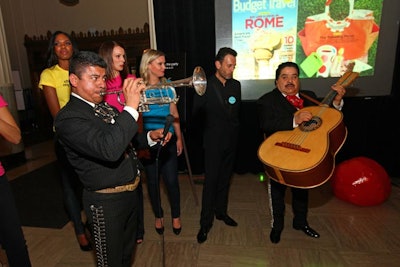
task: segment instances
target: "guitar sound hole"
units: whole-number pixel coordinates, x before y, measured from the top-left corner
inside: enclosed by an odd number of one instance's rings
[[[313,115],[312,119],[306,122],[301,123],[299,126],[300,130],[307,132],[309,132],[317,129],[321,126],[322,122],[322,119],[320,117],[314,116]]]

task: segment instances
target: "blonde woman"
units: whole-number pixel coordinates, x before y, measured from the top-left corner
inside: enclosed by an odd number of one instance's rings
[[[69,101],[71,92],[69,80],[69,63],[72,56],[78,52],[77,46],[73,39],[67,33],[60,31],[56,31],[52,35],[49,41],[48,52],[48,57],[47,68],[41,74],[39,84],[39,88],[43,91],[50,113],[54,119],[62,107]],[[69,217],[73,224],[77,240],[82,251],[90,251],[92,248],[88,238],[85,233],[85,226],[82,221],[81,212],[82,208],[81,203],[81,196],[75,193],[82,190],[82,185],[73,169],[65,157],[65,152],[57,140],[55,140],[55,150],[61,175],[64,203]]]
[[[155,217],[155,229],[158,234],[162,235],[164,231],[164,215],[161,203],[159,191],[159,178],[162,177],[167,189],[171,208],[172,222],[172,226],[174,234],[179,235],[181,231],[180,208],[180,191],[178,177],[177,157],[181,155],[183,147],[179,116],[177,106],[173,103],[167,104],[153,104],[149,106],[150,111],[142,113],[143,117],[143,126],[145,131],[163,128],[167,117],[170,114],[175,118],[169,130],[173,135],[169,143],[164,146],[159,150],[159,148],[154,148],[150,150],[151,157],[143,162],[146,170],[149,196]],[[164,76],[166,59],[164,53],[160,51],[152,49],[148,49],[143,53],[140,66],[140,75],[147,86],[160,84],[166,80]],[[160,89],[149,89],[145,91],[148,97],[160,94]]]

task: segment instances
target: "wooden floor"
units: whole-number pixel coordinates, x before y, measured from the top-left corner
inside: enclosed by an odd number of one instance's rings
[[[171,219],[165,193],[162,187],[162,200],[165,213],[165,235],[160,237],[154,230],[154,218],[151,212],[146,184],[144,186],[145,220],[145,232],[144,242],[136,248],[134,266],[208,266],[212,267],[243,266],[303,266],[307,267],[358,266],[366,267],[373,266],[400,266],[400,187],[393,185],[390,198],[382,205],[370,207],[359,207],[342,201],[334,197],[329,182],[310,191],[309,224],[321,234],[320,239],[313,239],[291,228],[292,217],[291,206],[287,203],[287,211],[285,227],[280,244],[273,244],[269,241],[270,223],[269,205],[266,187],[266,182],[260,182],[258,176],[253,174],[234,175],[230,192],[229,205],[229,214],[239,223],[239,227],[230,227],[216,220],[205,243],[198,244],[196,238],[199,227],[200,204],[197,206],[188,175],[180,174],[182,218],[182,233],[176,237],[172,232]],[[94,253],[80,251],[75,238],[72,225],[68,223],[62,230],[39,228],[23,227],[33,267],[86,267],[95,266]],[[43,165],[45,161],[54,160],[49,143],[45,143],[27,149],[28,161],[26,165],[9,171],[8,175],[10,179],[16,179],[25,172],[34,169],[36,165]],[[194,184],[194,189],[199,202],[201,198],[202,184]],[[7,266],[4,251],[0,257],[0,266]],[[290,203],[290,194],[288,189],[287,202]]]

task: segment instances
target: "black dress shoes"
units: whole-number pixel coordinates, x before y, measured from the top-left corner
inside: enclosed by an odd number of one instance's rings
[[[307,225],[302,227],[297,227],[293,226],[293,227],[295,230],[299,230],[303,231],[306,235],[314,238],[319,238],[320,236],[318,232],[317,232],[313,229]]]
[[[218,215],[217,214],[216,219],[221,220],[227,225],[230,226],[237,226],[238,224],[238,223],[226,214],[222,215]]]
[[[206,241],[207,239],[208,230],[202,227],[201,227],[197,235],[197,239],[198,243],[202,243]]]
[[[273,229],[272,229],[270,234],[270,238],[271,242],[277,244],[275,243],[279,243],[281,234],[282,231],[277,230]]]

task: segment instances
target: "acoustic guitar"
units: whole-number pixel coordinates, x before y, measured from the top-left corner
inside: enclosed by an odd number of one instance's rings
[[[347,136],[347,130],[343,122],[343,114],[338,110],[329,106],[338,92],[331,89],[327,96],[316,106],[311,106],[300,109],[310,111],[313,115],[311,120],[303,123],[293,130],[289,131],[279,131],[266,138],[260,146],[258,150],[258,156],[270,178],[282,184],[293,187],[300,188],[311,188],[319,186],[325,183],[332,176],[335,165],[335,156],[344,143]],[[358,73],[352,72],[352,64],[337,83],[345,87],[352,83],[358,76]]]

